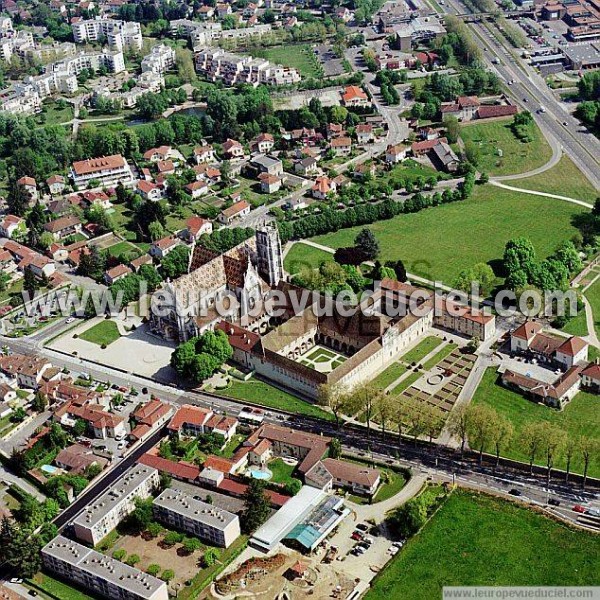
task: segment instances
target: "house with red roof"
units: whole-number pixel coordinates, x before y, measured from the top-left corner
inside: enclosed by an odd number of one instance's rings
[[[244,158],[244,150],[243,146],[239,141],[231,139],[227,139],[222,146],[224,152],[227,158],[231,160],[240,160]]]
[[[64,177],[56,174],[49,177],[46,181],[48,187],[51,195],[61,194],[65,188],[66,182]]]
[[[324,200],[328,198],[330,194],[335,194],[337,190],[337,186],[335,182],[326,176],[319,176],[315,181],[311,189],[312,196],[317,199]]]
[[[126,265],[120,264],[104,272],[104,280],[107,285],[110,285],[132,273],[132,269]]]
[[[440,111],[442,115],[442,121],[446,120],[451,116],[455,117],[460,121],[469,121],[475,119],[478,110],[480,106],[480,102],[477,96],[458,96],[455,102],[446,103],[442,103],[440,107]]]
[[[203,235],[212,233],[213,229],[213,225],[211,221],[195,215],[186,219],[186,228],[181,233],[181,238],[190,243],[198,240]]]
[[[179,245],[180,241],[177,237],[165,237],[152,243],[152,244],[148,252],[151,256],[160,260],[173,250]]]
[[[175,432],[188,436],[197,436],[206,433],[205,426],[213,414],[213,412],[194,405],[185,404],[179,408],[167,426],[168,432]]]
[[[9,214],[4,217],[0,223],[0,236],[8,238],[12,238],[16,234],[23,232],[23,234],[26,230],[25,220],[21,217],[14,215]]]
[[[595,362],[589,365],[582,371],[581,376],[581,385],[585,388],[595,393],[600,393],[600,364]]]
[[[159,147],[150,149],[143,154],[144,160],[151,162],[155,162],[164,161],[172,157],[173,153],[171,146],[164,145]]]
[[[244,200],[240,200],[227,209],[221,211],[218,217],[219,222],[223,224],[228,225],[232,223],[235,219],[244,217],[250,213],[251,207],[249,203]]]
[[[367,108],[371,106],[371,103],[367,94],[360,87],[353,85],[348,85],[342,93],[342,102],[345,107],[362,107]]]
[[[17,184],[24,189],[26,193],[28,193],[31,199],[35,201],[38,198],[37,183],[35,179],[27,176],[24,176],[17,180]]]
[[[143,179],[138,181],[137,188],[138,192],[142,195],[142,197],[148,200],[154,201],[158,201],[165,196],[165,186],[161,185]]]

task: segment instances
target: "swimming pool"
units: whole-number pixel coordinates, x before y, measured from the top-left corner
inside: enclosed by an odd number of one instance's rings
[[[268,480],[272,477],[272,473],[271,471],[267,469],[263,470],[257,469],[252,469],[247,472],[251,475],[250,476],[256,479],[263,480]]]
[[[51,475],[55,474],[59,469],[57,467],[50,465],[42,465],[40,468],[42,471]]]

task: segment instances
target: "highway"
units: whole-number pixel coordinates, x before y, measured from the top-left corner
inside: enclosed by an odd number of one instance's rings
[[[498,32],[501,44],[482,23],[468,23],[474,34],[474,38],[483,51],[485,60],[491,69],[497,72],[505,82],[514,81],[513,85],[506,85],[507,92],[523,109],[531,112],[536,122],[546,137],[552,137],[559,142],[564,151],[575,163],[593,185],[600,190],[600,141],[592,133],[587,131],[555,98],[543,79],[529,66],[517,61],[513,55],[515,51]],[[469,11],[456,0],[448,0],[447,7],[455,14],[462,14]],[[498,58],[499,64],[491,63],[494,58]],[[538,112],[541,106],[545,108],[546,112]]]

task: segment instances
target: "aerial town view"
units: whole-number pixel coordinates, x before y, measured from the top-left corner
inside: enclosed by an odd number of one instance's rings
[[[439,600],[453,598],[600,598],[600,0],[0,0],[0,600],[168,600],[309,600]]]

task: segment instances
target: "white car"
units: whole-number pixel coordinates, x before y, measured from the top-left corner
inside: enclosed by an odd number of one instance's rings
[[[596,517],[600,517],[600,509],[596,508],[591,508],[587,509],[585,514],[590,515]]]
[[[117,449],[119,449],[119,450],[123,449],[127,446],[127,442],[126,441],[122,441],[117,445]]]
[[[399,548],[395,546],[391,546],[388,550],[388,552],[391,556],[395,556],[399,551],[400,550]]]
[[[67,317],[66,323],[69,324],[75,321],[75,318],[73,317],[69,317],[68,319]]]
[[[20,578],[11,578],[10,581],[11,584],[20,584],[24,581]]]

